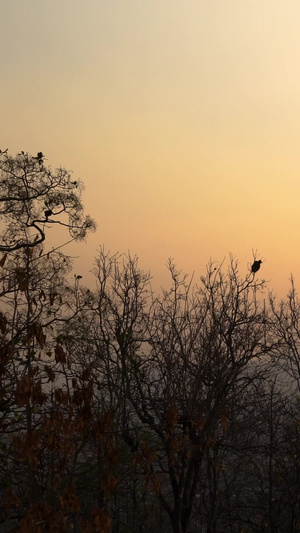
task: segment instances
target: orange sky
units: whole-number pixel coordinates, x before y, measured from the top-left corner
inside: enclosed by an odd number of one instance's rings
[[[264,260],[262,273],[277,294],[284,295],[291,271],[299,283],[300,189],[300,5],[298,1],[266,0],[146,0],[50,0],[9,0],[0,6],[1,122],[0,147],[14,154],[22,149],[34,154],[42,150],[52,166],[63,166],[74,171],[74,176],[82,178],[86,186],[84,201],[87,210],[98,222],[98,231],[73,251],[81,256],[75,267],[87,278],[98,246],[103,243],[107,249],[138,254],[142,268],[151,270],[157,284],[166,283],[165,264],[169,256],[186,272],[201,274],[210,258],[220,260],[232,253],[241,261],[241,273],[245,273],[254,248]]]

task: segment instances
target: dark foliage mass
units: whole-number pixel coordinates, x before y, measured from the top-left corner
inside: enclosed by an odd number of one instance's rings
[[[255,276],[262,263],[256,259],[246,277],[240,276],[237,262],[233,258],[226,273],[220,265],[209,264],[204,275],[194,283],[169,261],[170,286],[159,294],[152,293],[150,275],[140,269],[136,257],[108,254],[101,248],[95,261],[94,272],[97,285],[94,291],[84,288],[80,274],[70,281],[71,260],[58,249],[46,250],[47,232],[56,225],[63,226],[76,240],[95,227],[93,221],[84,215],[81,200],[82,185],[63,169],[53,171],[45,165],[45,156],[40,151],[35,158],[23,152],[15,157],[0,152],[0,204],[3,230],[0,245],[1,306],[0,319],[0,532],[43,532],[182,533],[295,532],[300,530],[300,429],[299,408],[300,367],[300,306],[293,283],[286,299],[280,302],[266,292],[264,280]]]

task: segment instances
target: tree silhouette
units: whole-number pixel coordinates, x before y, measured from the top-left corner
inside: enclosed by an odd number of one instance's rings
[[[49,167],[45,167],[43,163],[44,156],[41,151],[35,158],[26,153],[22,152],[15,157],[10,156],[7,151],[0,151],[0,217],[4,218],[6,227],[1,237],[0,251],[9,252],[23,248],[29,248],[41,243],[45,240],[45,232],[47,227],[54,224],[66,227],[72,238],[77,240],[84,239],[88,232],[95,229],[95,222],[88,216],[84,216],[81,196],[83,185],[80,181],[72,181],[71,175],[67,170],[60,168],[54,171]],[[51,221],[47,218],[53,214]]]

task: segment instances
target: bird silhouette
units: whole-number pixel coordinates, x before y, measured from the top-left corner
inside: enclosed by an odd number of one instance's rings
[[[48,209],[44,211],[45,217],[47,218],[53,214],[51,209]]]
[[[255,260],[253,264],[252,265],[251,269],[252,273],[256,273],[260,268],[260,266],[262,262],[261,260]]]
[[[36,157],[32,157],[32,159],[37,160],[37,161],[39,164],[41,168],[43,165],[43,158],[45,157],[43,153],[42,152],[38,152]]]

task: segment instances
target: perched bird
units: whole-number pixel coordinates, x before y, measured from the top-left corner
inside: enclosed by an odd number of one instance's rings
[[[37,161],[42,168],[44,155],[42,152],[38,152],[36,157],[32,157],[32,159],[38,160]]]
[[[50,209],[48,209],[44,211],[45,217],[47,218],[52,215],[52,210]]]
[[[253,264],[252,265],[251,269],[252,273],[256,273],[260,268],[260,266],[262,262],[261,260],[255,260]]]

